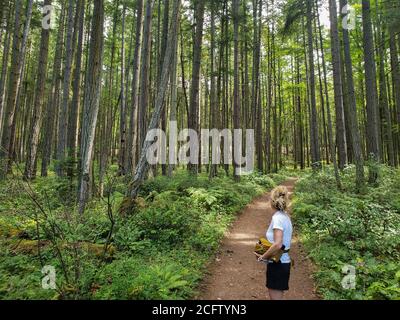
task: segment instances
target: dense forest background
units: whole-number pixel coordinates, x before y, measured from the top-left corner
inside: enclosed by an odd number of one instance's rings
[[[3,195],[0,210],[7,240],[13,234],[26,241],[27,251],[35,251],[38,256],[36,263],[43,265],[47,253],[61,266],[63,276],[58,297],[82,297],[98,289],[93,283],[97,276],[92,262],[85,272],[94,271],[84,281],[80,249],[75,244],[83,241],[108,263],[107,255],[118,247],[140,252],[157,231],[145,234],[155,220],[165,221],[156,228],[176,230],[158,242],[181,242],[188,226],[176,216],[163,216],[145,205],[164,191],[169,192],[164,201],[173,203],[175,211],[187,210],[180,197],[195,197],[207,209],[233,213],[262,190],[283,181],[288,169],[319,172],[335,179],[329,187],[344,193],[347,187],[359,198],[376,188],[387,186],[382,177],[397,176],[400,159],[400,5],[399,0],[303,0],[299,1],[265,0],[210,1],[206,0],[68,0],[64,1],[0,0],[0,176]],[[236,164],[148,165],[145,155],[151,144],[145,138],[150,129],[160,128],[169,133],[171,121],[176,121],[179,130],[190,128],[200,133],[201,128],[255,129],[255,174],[241,178],[235,172]],[[140,291],[139,298],[174,297],[177,288],[196,281],[171,277],[172,271],[165,276],[171,287],[158,296]],[[228,225],[232,218],[216,217],[203,228],[204,242],[216,243],[222,233],[216,221]],[[227,190],[242,198],[233,204],[225,199]],[[132,222],[129,217],[143,209],[150,212]],[[202,193],[215,187],[215,194],[208,198]],[[116,297],[126,297],[118,287],[114,293]],[[156,266],[150,273],[158,274],[163,271]],[[102,292],[100,297],[109,297],[110,292]],[[219,231],[211,235],[212,224]],[[218,202],[219,210],[213,207],[213,201]],[[34,292],[31,297],[38,297],[42,293]],[[137,297],[133,290],[128,297]],[[50,244],[42,249],[41,242]]]

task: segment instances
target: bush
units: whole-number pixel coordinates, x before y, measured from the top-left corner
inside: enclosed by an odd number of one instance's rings
[[[110,207],[105,199],[94,198],[88,205],[84,216],[79,215],[75,207],[75,192],[70,181],[52,176],[37,179],[31,186],[38,200],[45,208],[48,215],[45,220],[36,206],[20,188],[21,181],[10,183],[0,183],[0,189],[11,196],[6,196],[0,191],[0,210],[4,213],[0,221],[0,237],[6,238],[11,236],[15,244],[20,231],[26,232],[31,243],[37,244],[36,224],[35,217],[39,212],[41,240],[47,242],[41,253],[46,263],[56,267],[60,294],[49,291],[44,292],[38,284],[42,276],[40,264],[33,250],[22,252],[5,251],[0,257],[0,281],[10,274],[10,265],[16,265],[11,285],[0,285],[0,298],[77,299],[185,299],[191,297],[204,272],[204,267],[217,248],[229,225],[235,218],[235,214],[256,196],[275,186],[274,178],[257,174],[243,177],[237,182],[222,171],[218,176],[210,180],[206,172],[193,177],[184,170],[177,170],[172,178],[159,176],[146,181],[141,189],[135,211],[122,218],[116,214],[124,198],[126,184],[123,176],[105,182],[105,194],[111,201]],[[112,209],[114,225],[110,245],[114,254],[105,256],[101,254],[112,224],[107,212]],[[65,263],[63,267],[56,251],[51,245],[50,240],[55,235],[60,244],[60,249]],[[91,254],[82,248],[75,251],[71,243],[82,243],[97,250],[100,254]],[[62,271],[64,269],[70,278],[68,285]],[[19,289],[15,286],[21,286],[25,291]],[[118,172],[116,167],[111,170]],[[14,228],[19,232],[13,233]]]
[[[301,230],[302,240],[310,256],[318,266],[318,270],[315,275],[320,293],[327,299],[400,299],[399,284],[397,280],[400,273],[400,268],[397,263],[400,259],[400,240],[399,236],[400,224],[400,213],[394,200],[399,195],[400,189],[399,179],[400,171],[381,166],[380,170],[379,187],[367,187],[364,194],[354,194],[354,167],[347,167],[342,175],[343,190],[337,190],[331,169],[306,175],[297,183],[293,204],[294,220]],[[344,290],[341,283],[344,276],[341,268],[346,265],[353,265],[356,269],[356,277],[357,281],[355,290]]]
[[[189,297],[192,289],[192,283],[200,277],[197,274],[178,262],[175,256],[171,256],[165,255],[163,258],[158,252],[152,251],[157,260],[145,260],[140,256],[124,256],[108,265],[95,280],[94,291],[94,297],[97,299],[120,299],[124,300],[133,299],[145,300],[152,299],[183,299]]]

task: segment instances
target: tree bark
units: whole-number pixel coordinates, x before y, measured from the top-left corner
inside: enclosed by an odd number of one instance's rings
[[[215,51],[216,43],[215,45],[216,28],[215,21],[216,5],[213,1],[211,4],[211,27],[210,60],[210,71],[211,75],[210,84],[210,103],[211,123],[213,128],[218,128],[218,124],[217,122],[219,109],[219,105],[217,99],[216,77],[215,58]],[[217,175],[218,168],[218,164],[212,164],[209,175],[211,179]]]
[[[77,146],[78,128],[80,105],[81,82],[82,62],[82,49],[84,32],[85,4],[85,0],[79,0],[77,6],[78,21],[77,28],[74,32],[79,32],[78,37],[77,50],[76,48],[75,66],[73,78],[73,95],[71,103],[70,115],[68,123],[67,149],[68,151],[69,164],[67,170],[67,174],[70,178],[74,175],[77,152]]]
[[[69,95],[70,82],[71,78],[72,56],[73,49],[72,38],[74,23],[73,14],[74,2],[73,0],[69,0],[67,18],[66,38],[65,65],[63,84],[63,92],[62,99],[59,112],[58,129],[57,150],[57,162],[55,168],[56,172],[59,177],[62,177],[64,173],[67,138]]]
[[[35,98],[33,106],[33,113],[29,131],[29,136],[27,146],[27,151],[25,168],[24,173],[24,178],[28,180],[36,178],[37,150],[42,119],[43,99],[45,88],[45,83],[47,75],[48,54],[49,48],[50,29],[42,28],[41,35],[41,39],[37,75],[35,95]],[[51,0],[44,0],[44,6],[51,5]],[[43,14],[45,17],[46,13]]]
[[[62,63],[62,58],[64,33],[65,7],[63,4],[61,11],[61,15],[59,21],[55,52],[54,62],[52,70],[52,82],[50,96],[47,105],[45,120],[45,126],[43,134],[42,149],[42,155],[41,176],[43,177],[48,175],[48,165],[50,164],[56,120],[56,111],[58,110],[61,79],[60,75]]]
[[[396,33],[393,25],[389,24],[389,38],[390,58],[390,62],[392,73],[392,79],[394,99],[394,111],[395,115],[394,119],[397,126],[400,126],[400,66],[398,56],[398,51],[396,43]],[[395,148],[396,150],[394,154],[396,159],[396,165],[400,163],[400,158],[399,154],[400,148],[400,132],[397,130]]]
[[[189,128],[199,133],[199,95],[200,77],[201,57],[203,34],[204,15],[205,7],[205,1],[199,0],[195,0],[195,21],[196,25],[194,34],[193,53],[192,76],[190,96],[190,101]],[[189,163],[189,170],[192,175],[197,175],[199,166],[197,164]]]
[[[86,78],[86,84],[84,96],[84,104],[82,130],[81,143],[81,173],[78,198],[79,212],[83,214],[89,196],[90,180],[90,176],[92,161],[94,141],[100,98],[102,74],[103,50],[104,11],[104,4],[103,0],[97,0],[94,4],[93,17],[90,48],[87,73]]]
[[[379,154],[379,143],[378,120],[377,97],[376,72],[372,27],[370,1],[368,0],[362,0],[363,36],[364,66],[365,70],[366,105],[367,113],[367,151],[370,161],[380,161]],[[372,165],[369,171],[369,182],[373,184],[377,182],[378,174],[376,166]]]
[[[174,0],[173,5],[172,17],[168,35],[167,47],[162,69],[160,85],[157,91],[157,96],[155,102],[155,106],[149,126],[147,131],[157,128],[159,123],[162,111],[170,77],[171,67],[178,34],[179,15],[180,5],[180,0]],[[152,142],[150,141],[145,141],[142,149],[134,178],[131,184],[130,198],[135,199],[138,193],[140,187],[146,176],[149,166],[146,156],[147,156],[147,152]]]
[[[126,103],[125,80],[125,25],[126,7],[126,3],[124,2],[122,11],[122,24],[121,29],[122,27],[121,42],[121,71],[120,78],[121,76],[120,88],[121,92],[120,107],[120,133],[119,156],[119,171],[122,176],[126,174],[125,162],[126,144]]]
[[[344,117],[342,84],[341,65],[340,44],[338,26],[337,11],[336,0],[329,0],[330,27],[331,39],[331,47],[333,71],[334,90],[334,94],[336,117],[336,142],[338,150],[338,165],[341,170],[343,170],[347,160],[346,139]]]
[[[346,80],[347,88],[348,103],[349,111],[348,113],[349,117],[348,121],[349,125],[348,130],[350,130],[351,142],[353,149],[355,163],[356,169],[356,189],[360,192],[363,188],[365,180],[364,173],[364,163],[362,151],[362,146],[360,134],[358,126],[357,107],[353,76],[353,72],[352,59],[350,49],[350,43],[348,29],[342,28],[344,55],[346,74],[347,82]],[[342,8],[347,5],[347,0],[340,0],[340,5]]]
[[[307,14],[307,30],[308,52],[309,75],[310,95],[310,105],[311,109],[310,116],[310,134],[311,156],[312,167],[315,169],[320,168],[320,151],[319,147],[318,124],[317,111],[316,107],[315,84],[315,76],[314,59],[313,50],[314,52],[312,22],[313,18],[312,5],[312,0],[306,0]]]
[[[163,61],[165,56],[167,37],[169,21],[169,0],[164,0],[164,7],[163,22],[161,40],[161,46],[159,64],[158,68],[159,72],[159,76],[158,81],[160,81],[162,66]],[[166,106],[163,110],[161,118],[161,127],[164,132],[166,132],[167,128],[167,110]],[[167,167],[166,163],[161,165],[162,169],[162,175],[167,175]],[[163,102],[166,103],[166,101]]]
[[[7,32],[7,33],[3,48],[2,66],[2,70],[0,78],[0,142],[1,140],[2,133],[3,127],[3,121],[5,92],[5,86],[8,67],[10,45],[12,33],[11,32]],[[11,13],[13,8],[10,7],[9,10],[8,14],[6,30],[10,30],[11,28],[11,19],[12,15]]]
[[[178,103],[177,80],[178,56],[178,38],[175,42],[175,47],[173,56],[173,60],[171,66],[171,92],[170,115],[170,125],[173,121],[177,123],[178,117],[177,119],[178,111]],[[175,148],[173,153],[173,157],[169,157],[168,175],[170,178],[175,167],[175,165],[171,162],[175,162],[177,157],[176,154],[177,150],[175,145],[171,145],[171,140],[170,142],[169,148]],[[179,24],[177,28],[179,29]],[[179,33],[179,30],[176,32]]]
[[[261,16],[262,8],[262,4],[261,0],[253,0],[253,61],[252,84],[252,92],[251,105],[253,117],[253,126],[256,130],[256,144],[257,164],[257,168],[259,172],[263,172],[263,161],[262,138],[262,117],[259,100],[261,99],[260,90],[260,82],[259,77],[260,61],[261,41],[260,34],[261,36],[262,23]]]
[[[22,40],[20,38],[20,18],[21,2],[20,0],[16,0],[15,9],[15,13],[13,47],[11,66],[8,87],[8,93],[5,113],[4,124],[1,140],[0,155],[0,178],[4,178],[10,169],[10,165],[9,160],[11,156],[12,140],[14,139],[15,125],[15,113],[17,105],[17,97],[20,84],[22,67],[24,63],[27,40],[31,21],[33,0],[29,0],[27,4],[27,9],[26,18]]]
[[[382,17],[378,16],[377,29],[377,41],[379,44],[378,48],[379,84],[379,108],[382,112],[386,123],[382,123],[382,129],[384,132],[384,137],[383,141],[386,143],[387,149],[388,162],[390,166],[395,167],[394,151],[391,113],[390,113],[387,88],[385,69],[385,61],[386,59],[385,54],[386,48],[384,40],[386,35],[385,29],[381,22],[381,18]]]
[[[129,127],[129,132],[127,140],[128,149],[126,163],[126,167],[129,174],[133,175],[134,171],[136,155],[137,132],[138,128],[137,125],[138,103],[138,97],[137,93],[138,91],[139,73],[140,63],[141,57],[140,57],[142,37],[143,15],[143,0],[137,0],[136,17],[136,32],[135,47],[133,61],[133,70],[131,92],[130,120]]]
[[[138,117],[138,123],[137,148],[136,157],[140,154],[145,139],[147,126],[147,111],[149,107],[149,74],[151,51],[151,34],[152,18],[153,0],[147,0],[143,32],[143,40],[141,56],[140,85]],[[136,159],[135,162],[136,164],[138,159]]]
[[[234,39],[234,88],[233,119],[233,129],[240,129],[240,96],[239,91],[240,91],[239,68],[239,0],[233,0],[233,7]],[[242,153],[241,142],[239,146],[233,143],[233,161],[234,177],[236,181],[240,181],[240,177],[239,173],[241,165],[235,161],[241,159]]]

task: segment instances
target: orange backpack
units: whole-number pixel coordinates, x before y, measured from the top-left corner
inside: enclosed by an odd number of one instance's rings
[[[258,242],[255,246],[255,250],[254,251],[258,254],[262,255],[266,252],[268,251],[268,250],[273,244],[266,239],[264,238],[260,238]],[[273,260],[275,262],[279,262],[282,255],[285,253],[289,252],[289,249],[285,250],[283,245],[281,250],[274,256],[270,259]]]

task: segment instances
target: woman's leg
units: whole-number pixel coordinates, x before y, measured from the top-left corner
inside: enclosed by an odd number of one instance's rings
[[[271,289],[268,289],[269,294],[270,298],[270,300],[283,300],[284,291]]]

